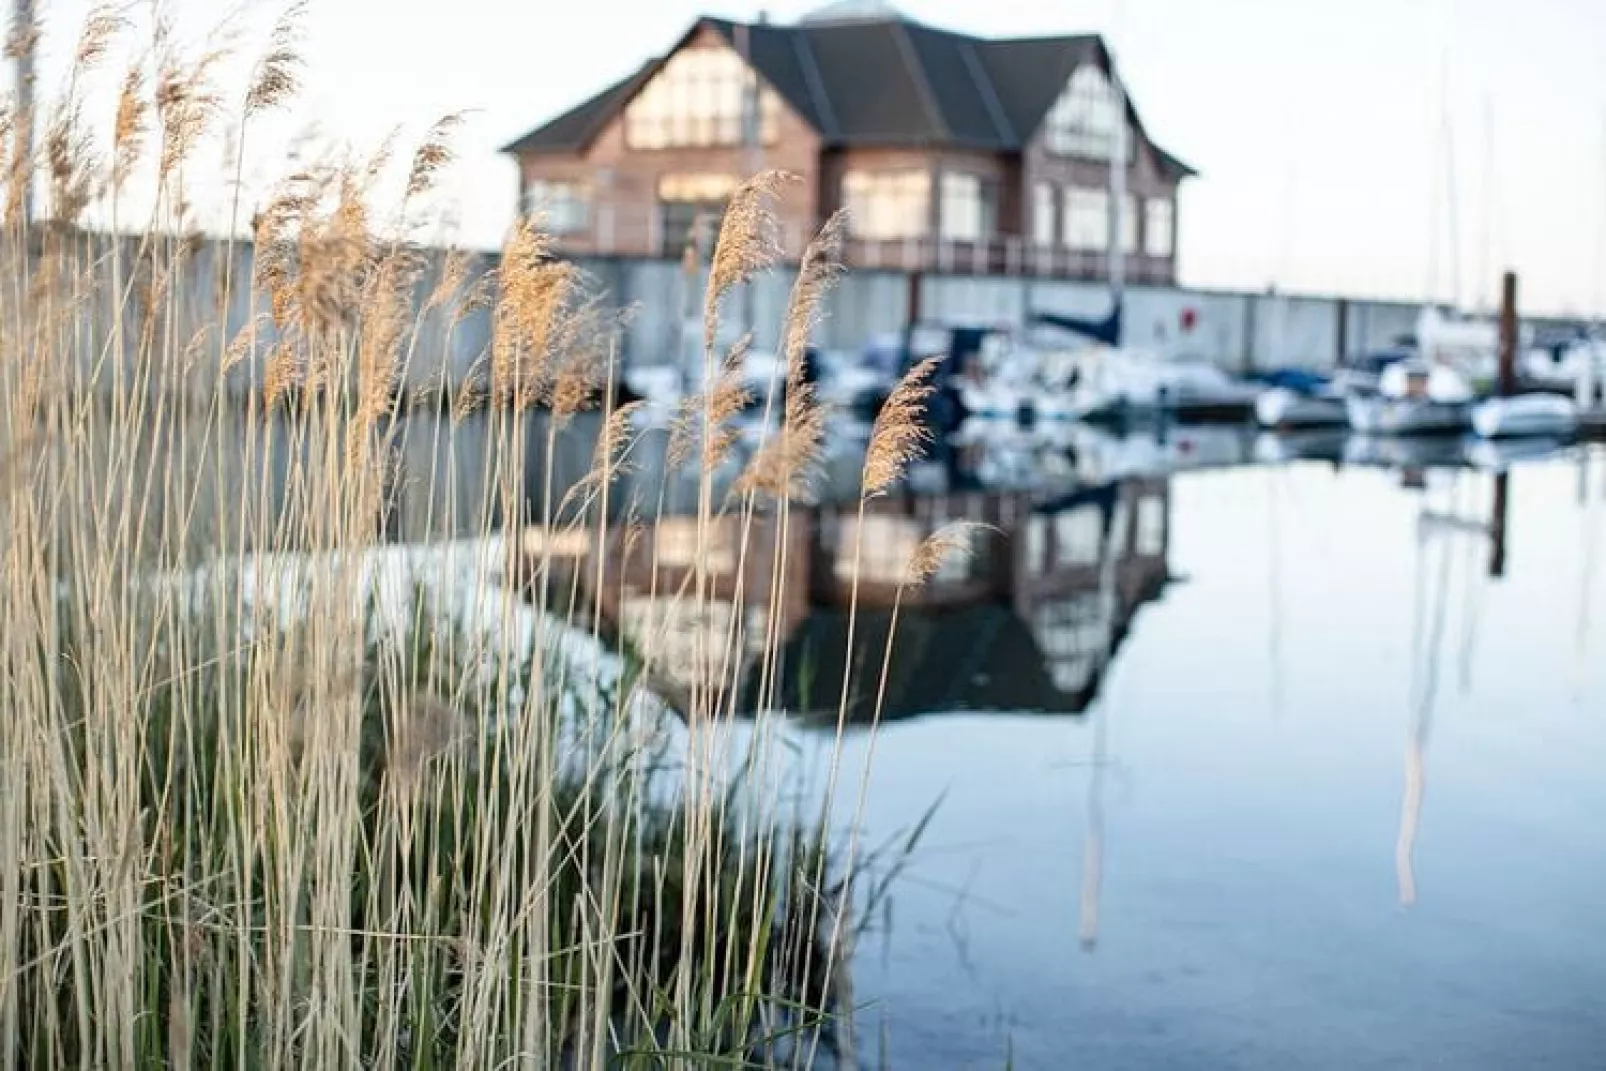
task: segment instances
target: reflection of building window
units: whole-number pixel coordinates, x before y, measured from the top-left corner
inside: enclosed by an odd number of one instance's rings
[[[627,596],[620,605],[620,628],[642,658],[653,670],[681,687],[714,686],[725,682],[734,666],[745,662],[745,638],[738,632],[733,644],[733,632],[739,620],[737,608],[730,602],[709,600],[700,606],[693,596],[661,598]]]
[[[1043,246],[1053,245],[1056,241],[1056,191],[1054,186],[1047,182],[1036,182],[1033,188],[1032,231],[1034,245]]]
[[[990,236],[994,229],[995,211],[990,187],[975,175],[960,173],[943,173],[941,181],[940,225],[942,237],[953,241],[976,242]]]
[[[1092,65],[1085,65],[1077,70],[1050,110],[1045,122],[1045,145],[1051,153],[1104,160],[1110,159],[1113,141],[1118,128],[1120,108],[1114,88],[1102,70]],[[1130,162],[1133,137],[1126,138],[1126,158]]]
[[[1170,199],[1153,198],[1146,200],[1145,239],[1145,251],[1148,256],[1159,258],[1169,257],[1173,254],[1174,244],[1174,207]]]
[[[1025,529],[1026,548],[1025,553],[1025,568],[1028,577],[1035,578],[1041,576],[1048,570],[1047,555],[1047,539],[1048,519],[1038,513],[1028,519]]]
[[[1100,252],[1108,248],[1109,226],[1109,193],[1103,189],[1075,186],[1069,186],[1064,190],[1063,237],[1066,246],[1072,250]]]
[[[1113,630],[1113,623],[1105,602],[1096,591],[1040,605],[1032,612],[1030,626],[1056,687],[1063,692],[1075,693],[1087,688],[1097,671],[1106,642]]]
[[[580,182],[533,179],[526,183],[523,193],[522,212],[527,215],[542,215],[544,230],[555,235],[569,234],[585,230],[589,224],[590,196],[588,188]]]
[[[1111,548],[1118,560],[1124,559],[1128,550],[1128,541],[1132,526],[1132,512],[1128,504],[1129,500],[1123,497],[1111,516],[1106,545]]]
[[[1136,541],[1136,554],[1146,557],[1158,557],[1165,553],[1166,522],[1166,505],[1164,499],[1156,495],[1149,495],[1139,499]]]
[[[714,524],[703,531],[700,543],[697,518],[662,518],[656,528],[655,543],[656,563],[662,567],[696,569],[700,555],[707,570],[714,573],[732,573],[737,568],[738,556],[737,541],[730,524]]]
[[[1062,512],[1054,517],[1056,554],[1054,565],[1058,567],[1073,565],[1094,565],[1100,561],[1104,524],[1103,511],[1094,505]]]
[[[856,517],[843,517],[833,571],[838,580],[849,582],[853,580],[856,555],[861,582],[896,584],[906,580],[910,563],[929,531],[921,522],[908,517],[870,514],[863,518],[862,538]],[[971,555],[951,553],[944,556],[931,581],[942,583],[962,582],[973,577]]]
[[[923,171],[881,172],[849,171],[842,180],[842,199],[847,212],[850,230],[857,237],[876,240],[892,240],[924,237],[928,232],[930,193],[930,175]]]
[[[749,98],[756,92],[758,115],[756,135],[763,144],[772,144],[778,139],[779,99],[771,89],[754,87],[749,70],[737,53],[729,48],[691,48],[676,53],[625,109],[625,141],[633,149],[657,149],[680,146],[734,146],[744,142],[743,119]]]

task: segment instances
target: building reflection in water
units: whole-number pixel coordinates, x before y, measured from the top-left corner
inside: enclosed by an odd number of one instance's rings
[[[672,516],[608,533],[599,569],[594,544],[528,531],[524,543],[526,563],[564,548],[568,588],[600,614],[600,625],[644,660],[652,685],[678,702],[716,695],[721,709],[750,712],[768,708],[835,719],[846,687],[848,720],[863,723],[875,717],[877,691],[886,672],[881,718],[892,719],[934,712],[984,710],[1081,713],[1098,691],[1107,663],[1141,605],[1158,597],[1167,583],[1170,505],[1167,479],[1133,479],[1059,495],[977,490],[887,496],[869,501],[861,517],[857,503],[715,518],[701,534],[695,517]],[[972,521],[971,555],[951,555],[924,585],[898,593],[913,554],[928,537],[957,521]],[[896,641],[887,658],[897,600]],[[561,574],[549,568],[549,585]]]

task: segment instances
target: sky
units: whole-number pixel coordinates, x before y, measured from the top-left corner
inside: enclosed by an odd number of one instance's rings
[[[1186,286],[1419,299],[1428,296],[1474,306],[1495,300],[1502,270],[1519,272],[1524,307],[1536,312],[1606,315],[1606,3],[1597,0],[998,0],[901,0],[900,11],[929,24],[987,36],[1096,32],[1106,34],[1151,137],[1201,170],[1180,195],[1179,276]],[[286,161],[291,135],[315,125],[325,143],[369,151],[398,128],[403,150],[440,114],[469,111],[445,194],[455,220],[449,232],[470,246],[495,248],[512,218],[517,187],[514,166],[497,148],[662,52],[702,14],[790,21],[817,5],[809,0],[313,0],[305,19],[306,86],[296,106],[247,138],[247,186],[258,193]],[[47,37],[42,77],[58,79],[89,0],[40,0]],[[160,0],[180,26],[204,30],[221,17],[216,0]],[[272,5],[252,3],[249,25],[272,21]]]

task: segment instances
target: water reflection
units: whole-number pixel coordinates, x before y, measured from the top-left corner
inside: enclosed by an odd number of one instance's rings
[[[894,719],[936,710],[1033,710],[1074,714],[1086,708],[1139,607],[1159,596],[1168,582],[1169,480],[1133,479],[1056,495],[1002,491],[892,495],[857,506],[836,504],[778,512],[733,512],[701,522],[694,516],[667,516],[576,539],[577,530],[528,528],[523,539],[526,567],[557,578],[559,565],[580,599],[654,670],[657,684],[678,698],[732,688],[737,709],[836,714],[844,694],[849,720],[870,720],[881,694],[881,718]],[[976,524],[971,555],[947,557],[934,576],[918,589],[904,586],[909,562],[923,541],[957,520]],[[894,627],[898,641],[884,659]]]
[[[1590,1066],[1606,1044],[1592,995],[1606,982],[1606,932],[1598,924],[1598,891],[1606,877],[1606,843],[1598,834],[1606,758],[1606,659],[1586,625],[1599,589],[1599,455],[1576,452],[1485,472],[1459,465],[1246,468],[1177,476],[1166,484],[1167,572],[1188,577],[1147,610],[1110,660],[1083,719],[954,713],[888,725],[875,741],[865,835],[894,836],[943,798],[920,858],[898,885],[888,923],[857,968],[859,994],[887,1024],[890,1066],[1415,1066],[1431,1055],[1457,1067]]]

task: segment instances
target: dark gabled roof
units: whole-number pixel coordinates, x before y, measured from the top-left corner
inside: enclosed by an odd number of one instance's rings
[[[598,94],[572,108],[533,131],[504,146],[501,151],[512,153],[572,152],[585,148],[661,64],[656,60],[647,63],[631,75],[611,85]]]
[[[1100,38],[1091,35],[988,40],[937,29],[902,18],[874,18],[781,25],[703,18],[669,51],[671,55],[706,26],[743,51],[761,78],[831,146],[939,146],[987,151],[1019,151],[1031,140],[1076,67],[1091,60],[1107,66],[1109,59]],[[510,152],[573,151],[584,147],[664,61],[658,58],[625,80],[505,148]],[[1155,146],[1156,160],[1170,176],[1178,178],[1195,174],[1192,168]],[[1130,115],[1141,131],[1142,124],[1128,102]]]

